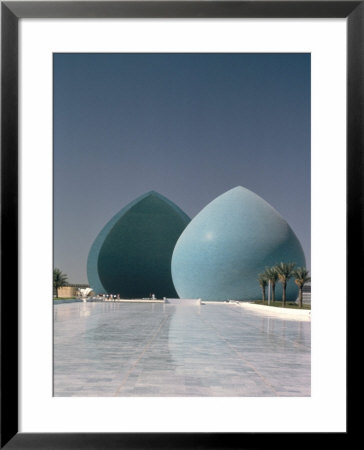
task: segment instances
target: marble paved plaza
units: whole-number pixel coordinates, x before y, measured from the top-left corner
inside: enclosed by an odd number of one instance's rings
[[[159,303],[82,303],[60,304],[54,306],[54,396],[186,396],[251,396],[310,396],[310,322],[269,317],[248,311],[238,305],[209,303],[199,306],[171,305]]]

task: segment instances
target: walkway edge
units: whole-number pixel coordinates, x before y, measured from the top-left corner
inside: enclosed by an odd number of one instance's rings
[[[311,321],[311,310],[300,310],[288,308],[275,307],[271,306],[255,304],[248,302],[239,302],[239,306],[262,313],[266,315],[268,314],[273,316],[282,317],[289,319],[296,320],[304,320]]]

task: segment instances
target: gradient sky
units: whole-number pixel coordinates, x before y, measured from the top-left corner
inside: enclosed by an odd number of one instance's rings
[[[238,185],[244,186],[264,198],[287,220],[302,244],[309,268],[310,261],[310,54],[215,54],[54,54],[54,265],[66,273],[70,283],[87,283],[86,264],[89,249],[100,230],[113,215],[135,198],[150,190],[155,190],[173,201],[192,218],[208,203],[224,192]]]

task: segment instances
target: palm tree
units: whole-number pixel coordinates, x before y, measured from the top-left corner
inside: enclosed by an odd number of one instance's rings
[[[285,307],[286,305],[286,288],[288,280],[292,277],[295,264],[296,263],[285,263],[281,262],[279,265],[275,266],[275,270],[277,271],[279,281],[281,282],[282,286],[282,306]]]
[[[299,308],[302,308],[303,292],[303,288],[306,283],[310,281],[311,281],[311,277],[309,277],[309,271],[304,267],[297,267],[293,272],[293,276],[295,280],[294,280],[297,285],[299,289]]]
[[[262,298],[263,304],[265,301],[265,289],[267,285],[267,281],[266,277],[264,273],[260,273],[258,276],[258,281],[261,287],[262,291]]]
[[[272,288],[272,302],[275,302],[275,286],[278,279],[278,274],[275,268],[276,267],[267,267],[264,273],[267,280],[270,281]]]
[[[58,290],[59,288],[67,285],[68,283],[67,275],[63,273],[60,269],[56,268],[53,271],[53,288],[55,289],[56,293],[56,298],[58,298]]]

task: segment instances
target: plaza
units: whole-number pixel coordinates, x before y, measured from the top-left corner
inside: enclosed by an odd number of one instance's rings
[[[73,396],[78,397],[207,397],[304,397],[311,395],[311,321],[307,320],[260,313],[237,304],[208,302],[198,305],[154,303],[87,302],[83,303],[65,303],[54,306],[54,396],[65,397]]]

